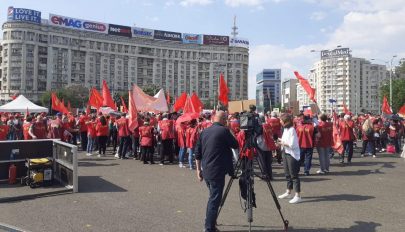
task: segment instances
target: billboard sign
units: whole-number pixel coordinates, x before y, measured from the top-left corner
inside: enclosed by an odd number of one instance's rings
[[[248,50],[249,46],[249,41],[248,39],[240,38],[231,38],[230,41],[230,46],[237,47],[247,48]]]
[[[211,35],[203,35],[203,44],[206,45],[229,45],[229,36]]]
[[[108,28],[108,24],[97,22],[92,21],[73,18],[58,15],[50,14],[49,19],[49,24],[51,25],[73,29],[83,30],[88,31],[103,33],[107,33]]]
[[[142,28],[136,27],[132,27],[132,36],[135,37],[139,37],[153,39],[154,35],[154,30],[152,29]]]
[[[19,8],[9,7],[8,10],[8,20],[19,21],[28,22],[32,23],[41,24],[41,13],[42,12],[29,9]]]
[[[154,30],[154,39],[168,40],[175,41],[182,41],[182,34],[177,32],[170,32],[166,31]]]
[[[348,48],[338,48],[340,49],[328,50],[322,50],[321,53],[321,59],[333,57],[341,57],[350,55],[350,49]]]
[[[131,27],[118,25],[113,24],[109,24],[108,34],[113,35],[129,37],[132,37]]]
[[[193,34],[183,33],[182,37],[183,43],[188,44],[202,44],[202,35],[198,34]]]

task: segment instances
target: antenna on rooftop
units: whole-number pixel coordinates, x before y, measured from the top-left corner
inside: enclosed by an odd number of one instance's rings
[[[236,14],[234,17],[232,30],[231,34],[233,37],[234,39],[238,34],[238,30],[237,32],[238,28],[236,25]]]

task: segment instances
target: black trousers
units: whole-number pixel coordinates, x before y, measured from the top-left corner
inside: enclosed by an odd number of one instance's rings
[[[130,145],[131,145],[131,141],[130,136],[124,136],[126,137],[122,137],[120,138],[119,151],[119,156],[120,158],[124,158]]]
[[[299,161],[298,161],[288,153],[284,153],[283,156],[283,162],[284,170],[287,182],[287,189],[291,190],[294,189],[296,193],[297,192],[301,192],[299,174],[300,166]]]
[[[218,214],[218,210],[222,199],[223,191],[225,184],[225,177],[221,177],[218,179],[205,179],[206,184],[209,190],[209,198],[207,204],[206,212],[205,225],[205,231],[208,232],[212,232],[216,231],[215,227]]]
[[[146,163],[148,162],[146,161],[150,161],[151,163],[155,162],[153,160],[153,147],[151,146],[141,146],[141,160],[143,160],[145,164]]]
[[[173,153],[173,139],[166,139],[161,141],[160,157],[160,161],[162,164],[165,160],[165,156],[168,156],[168,159],[170,163],[173,163],[174,158]]]
[[[139,143],[139,137],[133,137],[132,140],[132,144],[133,154],[134,158],[139,158],[138,153],[138,149],[140,144]]]
[[[263,172],[262,174],[266,175],[270,178],[272,178],[272,152],[270,151],[261,151],[260,149],[258,156],[258,161],[263,170]]]
[[[87,135],[87,131],[83,132],[80,132],[81,141],[81,145],[82,151],[86,151],[87,147],[88,139]]]
[[[108,138],[108,136],[98,136],[97,138],[99,146],[99,152],[100,156],[101,154],[105,155],[107,142]]]
[[[347,156],[347,161],[350,162],[351,162],[351,161],[353,154],[353,141],[343,141],[344,151],[342,155],[342,159],[344,160],[344,157],[346,153],[348,157]]]

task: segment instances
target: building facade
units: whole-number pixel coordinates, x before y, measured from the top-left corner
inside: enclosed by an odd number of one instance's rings
[[[201,100],[214,102],[217,97],[219,74],[223,72],[230,91],[229,98],[233,100],[247,99],[248,93],[248,67],[249,55],[245,40],[230,40],[228,36],[224,36],[178,33],[142,28],[129,27],[83,20],[50,14],[49,19],[38,19],[38,13],[32,13],[31,20],[36,14],[36,20],[28,22],[19,20],[10,15],[10,7],[8,21],[3,24],[2,59],[0,66],[2,68],[0,98],[1,102],[7,101],[15,94],[23,94],[31,100],[37,101],[45,91],[55,90],[72,85],[101,88],[103,80],[106,80],[112,92],[124,92],[131,89],[132,83],[141,87],[155,85],[165,89],[172,97],[178,96],[183,92],[196,92]]]
[[[256,75],[256,103],[258,112],[262,112],[264,113],[268,111],[272,111],[272,109],[281,104],[281,69],[262,69],[264,70]]]
[[[330,51],[321,51],[321,60],[315,63],[313,68],[310,72],[310,79],[314,81],[311,83],[316,89],[316,97],[320,111],[329,113],[332,111],[332,107],[337,109],[338,112],[342,112],[344,104],[353,113],[367,112],[380,113],[381,105],[379,93],[379,89],[388,79],[386,65],[373,64],[369,61],[363,58],[356,58],[351,56],[349,48],[341,48]],[[337,101],[332,105],[330,99]]]
[[[291,107],[295,106],[295,105],[297,101],[297,87],[298,80],[296,79],[289,79],[282,82],[281,99],[281,107],[287,110],[291,109]]]

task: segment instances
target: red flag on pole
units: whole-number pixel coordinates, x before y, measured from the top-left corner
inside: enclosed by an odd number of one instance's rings
[[[184,91],[181,96],[177,99],[173,107],[173,109],[176,113],[177,112],[184,107],[185,104],[187,99],[187,95]]]
[[[343,104],[343,110],[346,115],[352,115],[352,111],[351,113],[347,108],[345,104]]]
[[[103,105],[103,98],[99,92],[93,87],[90,92],[90,95],[88,103],[89,105],[94,107],[98,109],[100,107]]]
[[[128,123],[129,121],[128,128],[131,130],[129,131],[134,131],[138,126],[137,110],[136,108],[135,101],[133,97],[133,95],[130,90],[129,93],[129,110],[128,108],[129,114],[129,118]]]
[[[105,80],[103,80],[102,85],[102,90],[103,102],[103,106],[107,106],[115,110],[116,110],[116,108],[113,100],[111,96],[111,94],[108,88],[108,86]]]
[[[400,115],[405,116],[405,103],[400,109],[398,112],[398,114],[402,114]]]
[[[192,102],[191,98],[188,96],[187,95],[186,101],[184,106],[183,111],[184,114],[191,113],[196,113],[196,111]]]
[[[203,103],[201,101],[198,96],[194,92],[192,96],[191,97],[191,101],[193,105],[193,106],[197,113],[201,113],[204,107]]]
[[[382,108],[382,112],[385,114],[392,114],[392,112],[390,106],[386,97],[387,96],[384,96],[383,101]]]
[[[123,108],[122,112],[123,110],[123,113],[128,113],[128,109],[123,98],[122,97],[121,95],[120,97]]]
[[[221,72],[220,76],[219,91],[218,100],[225,106],[229,105],[228,104],[228,96],[229,90],[225,81],[223,74]]]
[[[87,103],[86,114],[86,115],[90,115],[91,111],[91,107],[89,103]]]
[[[170,96],[168,90],[167,92],[166,99],[168,106],[170,103]]]
[[[307,93],[308,94],[310,99],[315,103],[317,103],[315,97],[315,89],[311,87],[310,82],[309,84],[308,80],[303,77],[296,71],[294,71],[295,76],[296,76],[299,81],[299,82],[304,89]]]
[[[51,94],[52,108],[53,110],[61,112],[63,111],[62,103],[53,91]]]

